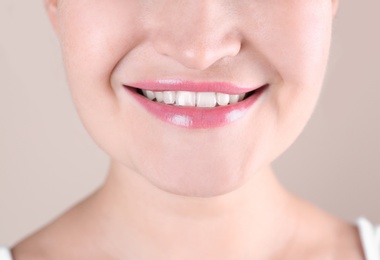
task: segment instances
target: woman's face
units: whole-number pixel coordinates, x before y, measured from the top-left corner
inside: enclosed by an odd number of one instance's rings
[[[335,0],[194,0],[189,1],[171,0],[62,0],[57,3],[53,0],[47,0],[49,12],[61,43],[70,89],[80,116],[87,130],[100,147],[129,172],[133,171],[143,176],[156,187],[173,193],[192,196],[214,196],[235,190],[260,170],[268,165],[295,140],[308,120],[314,108],[322,86],[329,50],[332,19],[336,5]],[[157,91],[174,91],[185,90],[191,93],[166,92],[166,101],[177,105],[167,104],[146,98],[136,92],[136,88]],[[249,92],[259,87],[258,91],[238,103],[225,106],[228,99],[233,103],[233,96],[222,95]],[[194,107],[194,102],[212,107]],[[207,94],[203,92],[218,92],[221,94]],[[173,100],[170,95],[177,95]]]

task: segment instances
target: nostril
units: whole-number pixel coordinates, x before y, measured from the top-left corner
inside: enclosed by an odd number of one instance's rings
[[[173,60],[185,67],[189,69],[196,70],[205,70],[211,67],[219,62],[219,61],[236,56],[240,51],[240,45],[237,44],[236,46],[215,47],[206,47],[192,48],[176,47],[172,47],[170,51],[160,51],[160,54]]]
[[[208,30],[207,32],[192,33],[186,34],[183,32],[160,33],[151,38],[153,47],[158,54],[175,61],[188,69],[197,70],[205,70],[214,65],[220,61],[237,56],[241,52],[242,37],[237,33],[231,33],[225,34]]]

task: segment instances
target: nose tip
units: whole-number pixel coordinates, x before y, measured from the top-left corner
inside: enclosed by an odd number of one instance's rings
[[[198,70],[205,70],[224,58],[236,56],[240,51],[241,47],[241,43],[238,37],[228,37],[226,36],[222,39],[217,39],[211,40],[206,36],[197,35],[193,37],[187,35],[182,39],[179,38],[175,39],[166,38],[165,40],[158,40],[154,45],[155,49],[158,53],[174,60],[188,68]]]
[[[188,68],[192,69],[203,70],[223,59],[236,56],[240,52],[242,40],[236,26],[237,17],[233,16],[229,10],[229,6],[222,3],[224,1],[213,1],[209,0],[195,1],[174,1],[157,10],[165,10],[165,12],[158,12],[155,16],[155,24],[150,36],[155,51],[159,54],[170,58]]]

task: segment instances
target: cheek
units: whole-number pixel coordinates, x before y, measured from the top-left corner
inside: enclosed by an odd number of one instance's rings
[[[117,123],[119,110],[118,103],[110,82],[110,76],[122,57],[132,49],[138,43],[141,32],[141,26],[136,22],[139,11],[139,6],[135,5],[135,1],[115,1],[111,4],[107,1],[99,1],[95,4],[90,1],[81,1],[67,0],[59,11],[60,41],[71,93],[78,112],[86,128],[96,141],[102,142],[109,134],[109,130]]]
[[[321,83],[326,65],[330,45],[331,25],[332,14],[331,11],[331,5],[326,1],[318,1],[314,0],[302,1],[289,0],[282,3],[270,5],[266,5],[259,10],[258,18],[254,23],[256,27],[252,31],[247,33],[257,51],[262,54],[268,62],[278,74],[279,81],[293,85],[307,86],[312,81],[318,80],[314,83]]]
[[[265,15],[255,22],[258,30],[253,30],[249,37],[251,38],[257,51],[264,57],[277,74],[274,78],[270,92],[271,106],[269,109],[277,119],[276,126],[277,130],[274,153],[274,158],[292,143],[302,130],[311,115],[319,96],[323,81],[329,53],[332,17],[331,6],[328,1],[296,1],[289,0],[270,6],[266,5],[259,11]]]
[[[59,15],[60,35],[64,60],[66,67],[70,85],[74,94],[77,92],[84,92],[87,96],[98,91],[110,91],[110,76],[120,59],[134,47],[138,41],[141,27],[137,22],[138,6],[128,3],[133,1],[113,1],[113,4],[106,3],[109,1],[98,1],[95,5],[89,1],[81,1],[67,0]]]
[[[288,37],[281,37],[282,39],[277,39],[283,47],[282,51],[276,54],[278,58],[274,62],[278,66],[281,82],[277,90],[277,97],[275,101],[277,105],[279,116],[283,118],[290,127],[294,125],[299,133],[308,120],[314,108],[320,94],[325,74],[330,47],[331,27],[331,10],[329,6],[321,7],[320,4],[306,5],[299,12],[294,14],[288,23],[284,23],[283,32],[289,32]],[[276,32],[277,35],[281,35],[281,32]]]

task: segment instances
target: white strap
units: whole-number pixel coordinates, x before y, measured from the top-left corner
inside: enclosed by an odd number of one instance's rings
[[[5,247],[0,247],[0,260],[12,260],[12,258],[11,253],[9,249]]]
[[[373,226],[366,218],[361,217],[357,219],[357,223],[359,230],[363,248],[365,254],[366,260],[380,260],[380,226],[378,227]]]

